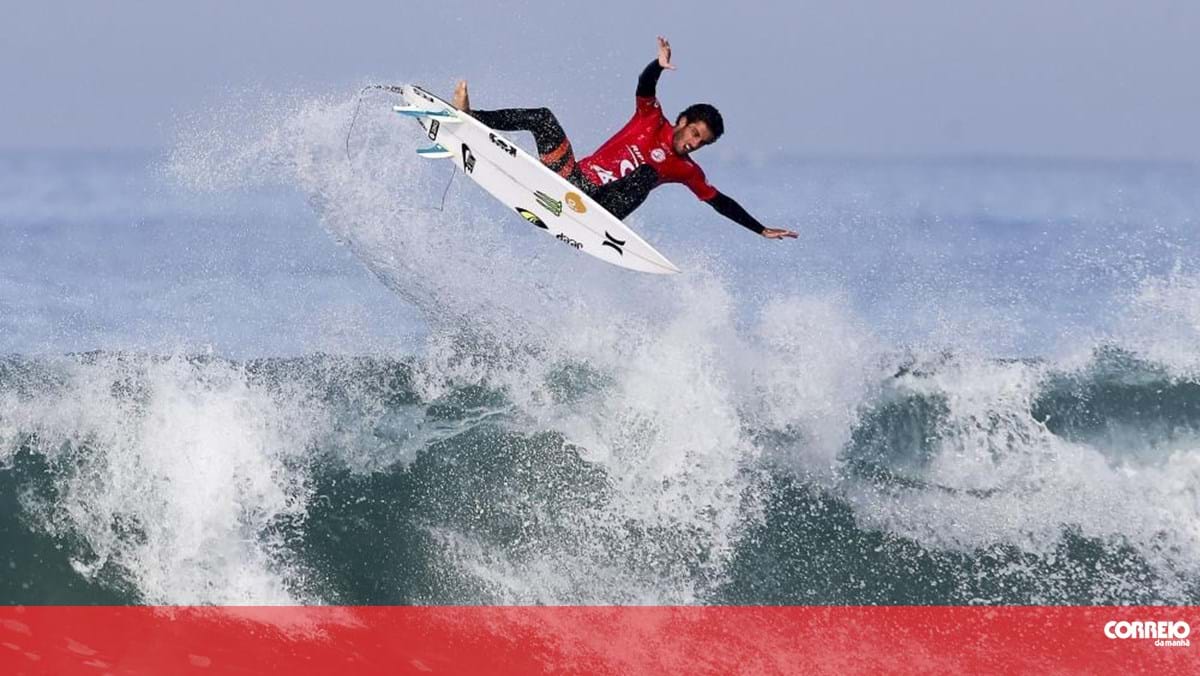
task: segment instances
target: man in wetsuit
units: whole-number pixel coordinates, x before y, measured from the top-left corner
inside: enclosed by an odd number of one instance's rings
[[[655,94],[656,84],[663,70],[676,68],[670,63],[671,51],[668,41],[660,36],[658,40],[658,57],[647,66],[640,76],[636,92],[636,110],[629,122],[590,156],[576,162],[570,142],[552,112],[545,108],[492,110],[471,110],[465,81],[458,82],[453,102],[460,111],[468,112],[485,125],[501,131],[528,131],[533,132],[541,162],[583,190],[620,220],[624,219],[642,203],[652,189],[664,183],[682,183],[719,213],[752,231],[770,239],[797,238],[796,232],[764,227],[735,201],[710,185],[701,169],[690,157],[691,153],[716,141],[724,131],[722,117],[715,107],[708,104],[694,104],[679,114],[673,126],[664,115]]]

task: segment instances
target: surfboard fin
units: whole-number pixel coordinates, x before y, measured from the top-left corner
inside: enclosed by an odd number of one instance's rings
[[[443,159],[452,157],[455,154],[439,144],[435,144],[427,148],[418,149],[417,154],[422,157],[428,159]]]
[[[422,109],[415,106],[405,105],[396,105],[392,107],[395,113],[411,117],[435,119],[442,123],[454,124],[463,122],[453,111],[434,111]]]

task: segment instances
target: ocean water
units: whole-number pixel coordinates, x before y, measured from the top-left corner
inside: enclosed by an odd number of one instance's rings
[[[353,96],[244,102],[183,121],[173,147],[147,152],[5,152],[0,160],[0,603],[1093,604],[1200,604],[1200,166],[1026,159],[842,159],[752,155],[720,144],[697,155],[713,182],[766,222],[800,231],[799,241],[764,241],[723,220],[677,185],[660,189],[629,223],[686,272],[670,278],[638,275],[600,264],[534,231],[444,164],[418,160],[416,125],[389,116],[386,98],[367,98],[348,139]]]

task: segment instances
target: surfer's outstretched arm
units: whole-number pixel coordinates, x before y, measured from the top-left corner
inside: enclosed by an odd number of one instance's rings
[[[638,80],[637,88],[635,94],[639,98],[656,98],[656,84],[663,70],[657,60],[649,63],[642,72]]]
[[[754,232],[770,239],[797,238],[797,233],[784,229],[767,228],[751,215],[737,202],[723,193],[718,192],[706,202],[723,216]]]
[[[670,63],[671,53],[669,42],[660,35],[658,39],[658,55],[655,60],[648,64],[639,77],[636,92],[636,96],[640,98],[656,98],[656,86],[659,78],[664,69],[674,70],[675,66]]]

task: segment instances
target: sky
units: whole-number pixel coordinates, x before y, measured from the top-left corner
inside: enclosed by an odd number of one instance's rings
[[[476,106],[550,105],[580,149],[601,143],[630,114],[635,77],[654,55],[656,34],[671,39],[678,70],[664,75],[658,90],[668,112],[700,100],[717,104],[727,119],[721,154],[765,156],[780,152],[805,156],[993,156],[1200,161],[1200,92],[1195,71],[1200,61],[1200,3],[1193,0],[957,0],[774,2],[563,2],[357,1],[310,3],[277,0],[184,2],[47,0],[34,3],[6,2],[0,32],[0,148],[170,148],[183,119],[206,114],[247,93],[351,96],[364,83],[414,81],[448,94],[455,78],[469,77]]]

